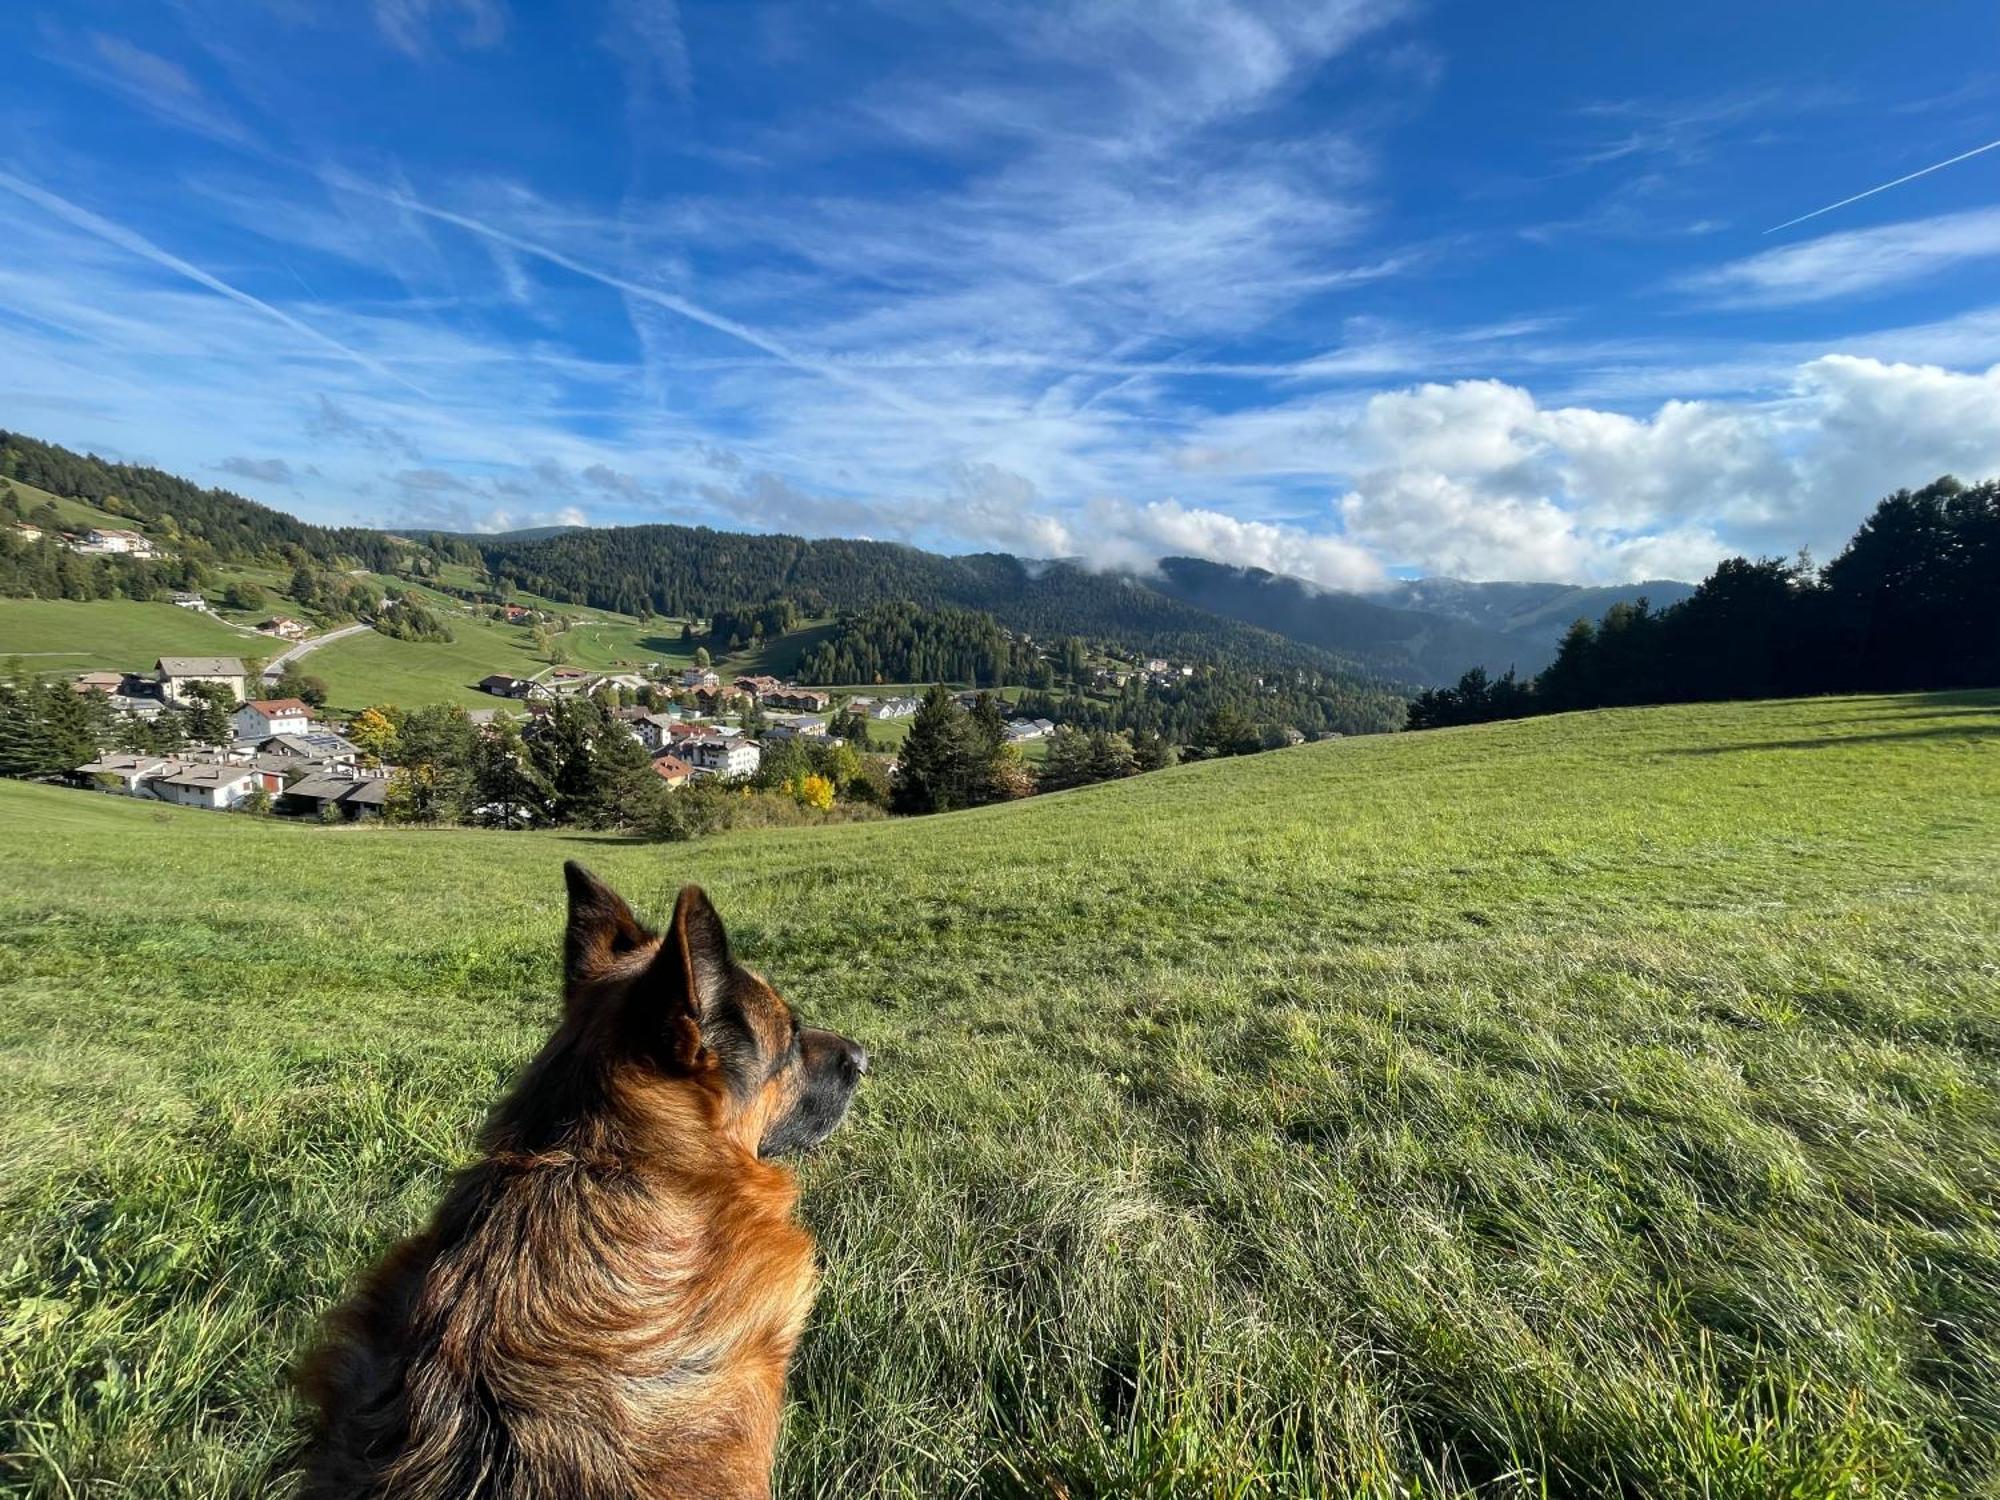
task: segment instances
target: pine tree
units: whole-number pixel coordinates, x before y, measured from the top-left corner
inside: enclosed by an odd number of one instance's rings
[[[928,690],[900,751],[892,791],[892,805],[899,812],[920,813],[939,812],[974,805],[977,772],[989,761],[987,745],[943,685],[935,685]]]
[[[552,791],[513,723],[501,720],[482,734],[474,748],[472,764],[474,806],[493,809],[489,817],[501,827],[513,827],[523,823],[547,820]]]

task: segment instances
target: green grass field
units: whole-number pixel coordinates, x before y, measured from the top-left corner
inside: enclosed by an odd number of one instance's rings
[[[101,526],[138,529],[131,518],[118,516],[84,499],[54,495],[17,479],[0,478],[0,485],[11,487],[15,492],[25,516],[46,504],[54,507],[60,525],[74,529]]]
[[[593,837],[296,826],[0,783],[0,1489],[33,1497],[248,1497],[296,1429],[280,1375],[355,1273],[428,1213],[488,1104],[551,1024],[565,856],[581,857],[657,914],[682,880],[706,883],[744,952],[811,1018],[861,1037],[878,1057],[848,1127],[802,1169],[827,1281],[796,1365],[778,1492],[790,1496],[1898,1497],[1991,1494],[2000,1478],[2000,693],[1631,710],[1310,746],[943,818],[728,835],[696,846],[645,846]]]
[[[73,674],[91,670],[148,671],[160,655],[224,655],[242,658],[274,656],[283,647],[269,639],[229,627],[201,613],[167,604],[117,600],[87,602],[0,598],[0,662],[18,655],[29,672]]]
[[[530,677],[549,668],[548,660],[535,654],[531,629],[458,614],[445,616],[455,638],[449,642],[405,642],[372,631],[335,641],[301,658],[301,670],[320,676],[328,685],[330,711],[350,711],[388,701],[408,708],[437,701],[492,708],[499,701],[473,687],[482,677],[498,671]],[[677,626],[669,631],[659,621],[646,626],[630,619],[605,617],[581,621],[565,634],[569,664],[592,669],[635,666],[658,660],[673,668],[683,661]]]

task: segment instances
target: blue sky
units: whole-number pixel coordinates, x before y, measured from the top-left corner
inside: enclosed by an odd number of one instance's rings
[[[1782,223],[2000,139],[2000,7],[1978,3],[1411,4],[1398,0],[1114,0],[1068,7],[906,0],[836,5],[680,0],[176,0],[156,5],[29,1],[0,16],[11,87],[0,98],[0,424],[231,487],[314,519],[471,528],[664,520],[1140,563],[1172,551],[1256,564],[1349,588],[1413,574],[1601,580],[1696,575],[1728,552],[1833,551],[1885,489],[2000,470],[2000,150],[1979,154],[1775,231]]]

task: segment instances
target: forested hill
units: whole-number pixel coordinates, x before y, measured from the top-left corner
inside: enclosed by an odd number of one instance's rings
[[[1043,639],[1076,634],[1152,655],[1226,662],[1260,671],[1293,671],[1354,678],[1385,675],[1349,654],[1318,643],[1302,643],[1171,597],[1134,578],[1094,572],[1069,562],[1037,563],[994,553],[949,557],[891,543],[737,533],[669,525],[574,530],[538,540],[496,540],[480,546],[490,572],[533,594],[632,613],[703,616],[719,608],[777,597],[791,599],[810,614],[855,611],[896,601],[989,613],[1005,626]]]
[[[21,434],[0,430],[0,486],[13,479],[55,495],[85,500],[148,530],[176,550],[215,560],[244,561],[275,558],[291,548],[327,565],[342,561],[387,572],[409,546],[383,531],[357,527],[323,528],[225,489],[205,488],[179,476],[149,467],[111,462],[90,454],[80,454]],[[476,560],[477,553],[467,547],[458,560]]]

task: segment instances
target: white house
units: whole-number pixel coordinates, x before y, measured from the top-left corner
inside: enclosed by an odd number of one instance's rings
[[[761,749],[756,743],[740,738],[727,738],[717,735],[704,735],[683,740],[673,748],[675,754],[698,770],[711,775],[730,777],[748,776],[756,773],[761,761]]]
[[[171,764],[168,758],[153,755],[116,754],[107,753],[77,768],[77,774],[92,777],[101,787],[114,780],[119,784],[119,791],[126,795],[139,795],[143,784],[147,779],[165,771]]]
[[[717,688],[720,680],[713,670],[695,667],[690,667],[683,670],[680,677],[680,684],[683,689]]]
[[[198,611],[205,610],[207,606],[204,596],[198,592],[176,591],[171,596],[171,601],[175,606]]]
[[[208,682],[227,688],[233,697],[242,698],[246,673],[243,662],[236,658],[210,657],[161,657],[156,661],[154,674],[164,698],[173,703],[185,702],[185,690],[195,682]]]
[[[866,710],[868,717],[878,720],[892,720],[914,716],[920,708],[920,699],[908,696],[887,698],[871,704]]]
[[[627,726],[631,733],[650,751],[656,752],[668,746],[671,738],[670,728],[679,721],[676,715],[663,712],[649,712],[636,717],[629,722]]]
[[[234,733],[238,740],[260,741],[279,735],[307,735],[311,730],[309,706],[297,698],[248,700],[236,709],[233,718]]]
[[[156,554],[155,546],[141,533],[128,529],[106,528],[92,528],[75,550],[94,553],[125,554],[141,557],[150,557]]]
[[[255,767],[197,762],[182,762],[167,768],[164,773],[146,778],[142,791],[159,800],[179,805],[212,809],[229,809],[243,801],[262,780]]]
[[[1045,719],[1023,719],[1007,722],[1004,731],[1007,741],[1017,743],[1042,738],[1052,733],[1055,727],[1052,721]]]
[[[765,732],[768,737],[776,739],[803,738],[825,738],[828,733],[828,723],[824,718],[807,714],[773,715],[767,720]]]

